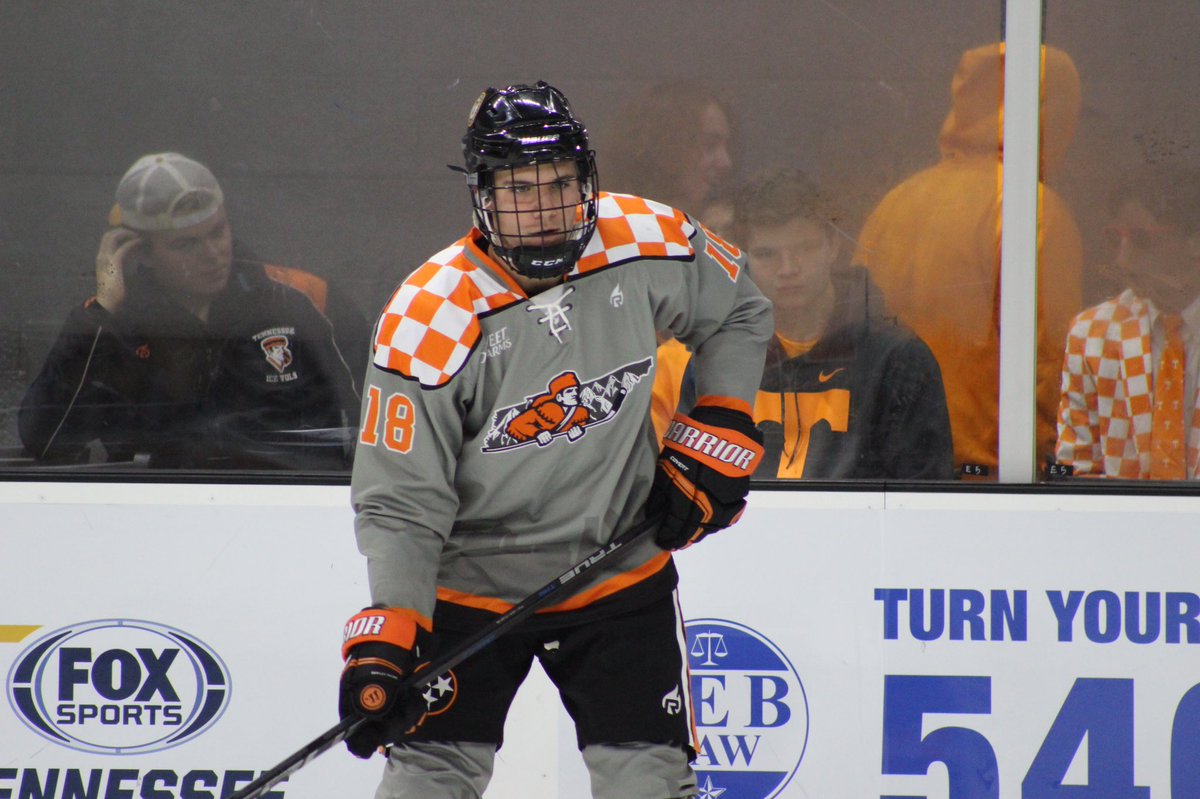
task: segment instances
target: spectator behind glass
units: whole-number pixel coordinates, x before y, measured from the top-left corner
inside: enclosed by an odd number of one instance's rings
[[[884,197],[865,222],[854,262],[865,264],[882,290],[890,310],[929,344],[943,371],[952,427],[956,465],[963,474],[981,474],[994,472],[998,454],[999,346],[1000,178],[1003,44],[993,44],[964,52],[952,83],[952,105],[939,134],[940,162],[906,179]],[[1073,215],[1058,194],[1041,182],[1039,186],[1037,380],[1037,453],[1048,458],[1055,438],[1054,423],[1063,343],[1071,317],[1081,308],[1082,243]],[[1042,47],[1041,175],[1062,160],[1076,128],[1080,105],[1080,80],[1070,57],[1053,47]]]
[[[700,212],[700,218],[708,229],[724,239],[736,243],[734,233],[734,200],[731,194],[718,196],[713,198],[703,206]]]
[[[953,479],[953,468],[949,421],[939,368],[928,347],[910,331],[882,315],[883,302],[864,267],[840,264],[844,234],[838,227],[838,216],[813,182],[796,169],[776,168],[757,173],[737,194],[734,209],[734,237],[747,251],[752,279],[774,304],[775,328],[755,406],[755,420],[765,436],[766,453],[756,477],[843,479],[853,478]]]
[[[608,132],[611,143],[605,150],[606,165],[603,177],[606,190],[634,194],[668,204],[690,214],[698,214],[709,200],[719,195],[733,174],[733,122],[726,103],[712,90],[697,83],[680,81],[650,85],[628,104]]]
[[[1134,479],[1176,480],[1196,479],[1200,457],[1200,415],[1196,411],[1196,388],[1200,357],[1200,171],[1157,164],[1138,171],[1114,190],[1107,205],[1112,223],[1104,229],[1115,267],[1127,286],[1120,294],[1080,313],[1071,326],[1062,367],[1058,428],[1057,459],[1079,475]]]
[[[141,157],[125,174],[117,188],[111,228],[102,236],[96,259],[97,294],[71,312],[40,373],[26,392],[19,415],[19,431],[26,449],[40,461],[84,462],[98,441],[106,460],[179,468],[348,468],[358,403],[354,377],[333,337],[333,328],[308,297],[277,278],[296,279],[293,271],[236,260],[222,190],[207,167],[174,152]],[[311,290],[319,287],[305,272],[299,275]]]

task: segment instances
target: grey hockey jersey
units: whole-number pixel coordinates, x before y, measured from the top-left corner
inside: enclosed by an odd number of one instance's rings
[[[398,287],[375,327],[373,361],[365,381],[361,431],[353,470],[352,497],[359,550],[367,556],[371,601],[432,617],[435,600],[501,613],[642,518],[660,450],[649,415],[658,331],[668,331],[694,350],[697,393],[752,401],[762,372],[765,347],[773,329],[770,305],[748,278],[742,253],[675,209],[630,195],[600,194],[598,226],[584,254],[563,283],[529,298],[484,249],[477,229],[418,268]],[[615,563],[602,562],[586,589],[544,613],[578,610],[647,580],[670,566],[670,556],[645,536]]]

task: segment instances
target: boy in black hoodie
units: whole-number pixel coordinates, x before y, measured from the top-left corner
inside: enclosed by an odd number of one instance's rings
[[[764,373],[755,408],[755,419],[765,436],[766,453],[755,476],[759,478],[846,479],[953,479],[953,463],[949,421],[940,370],[928,347],[915,334],[884,315],[882,298],[863,267],[839,265],[844,235],[818,188],[800,171],[780,167],[757,174],[742,187],[735,200],[734,239],[748,252],[752,279],[775,306],[776,335],[769,345]]]

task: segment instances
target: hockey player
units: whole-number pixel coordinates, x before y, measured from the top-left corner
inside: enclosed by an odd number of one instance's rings
[[[742,254],[675,209],[643,198],[600,193],[587,132],[559,91],[542,82],[484,91],[472,110],[463,145],[475,227],[412,273],[395,292],[377,324],[352,485],[358,547],[367,559],[372,606],[350,619],[346,631],[339,711],[369,719],[346,743],[364,758],[383,744],[393,744],[377,798],[480,797],[490,778],[508,707],[536,656],[558,689],[575,726],[595,798],[670,799],[695,796],[693,723],[674,566],[670,553],[736,521],[762,444],[749,413],[772,326],[770,304],[747,278]],[[431,633],[445,652],[616,534],[661,513],[655,533],[628,546],[619,562],[602,562],[586,588],[468,658],[418,696],[402,696],[390,687],[429,658]],[[658,329],[667,330],[694,350],[699,400],[690,414],[676,417],[662,458],[648,413]],[[557,407],[532,437],[511,422],[552,401]]]
[[[571,372],[567,372],[551,381],[548,392],[534,399],[529,408],[511,421],[505,430],[519,441],[535,440],[542,446],[550,444],[555,432],[564,432],[571,441],[584,433],[584,427],[592,420],[588,409],[580,404],[578,377]]]

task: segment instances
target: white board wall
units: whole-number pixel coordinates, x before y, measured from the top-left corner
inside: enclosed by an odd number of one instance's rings
[[[703,744],[697,766],[706,797],[1051,797],[1062,785],[1090,785],[1094,797],[1170,797],[1200,786],[1200,589],[1194,565],[1200,561],[1200,499],[1029,494],[940,494],[756,492],[741,524],[678,555],[684,615],[691,621],[693,703]],[[335,723],[340,624],[367,601],[365,570],[354,546],[347,489],[330,487],[144,486],[11,483],[0,485],[4,554],[0,561],[0,661],[7,701],[0,704],[0,799],[47,795],[203,799],[225,795]],[[536,669],[514,706],[488,799],[587,796],[587,783],[568,723],[546,678]],[[380,765],[336,750],[293,776],[277,794],[298,799],[372,794]],[[195,733],[171,745],[160,743],[188,724],[168,725],[151,704],[199,724]],[[96,718],[79,719],[83,706],[96,706]]]

